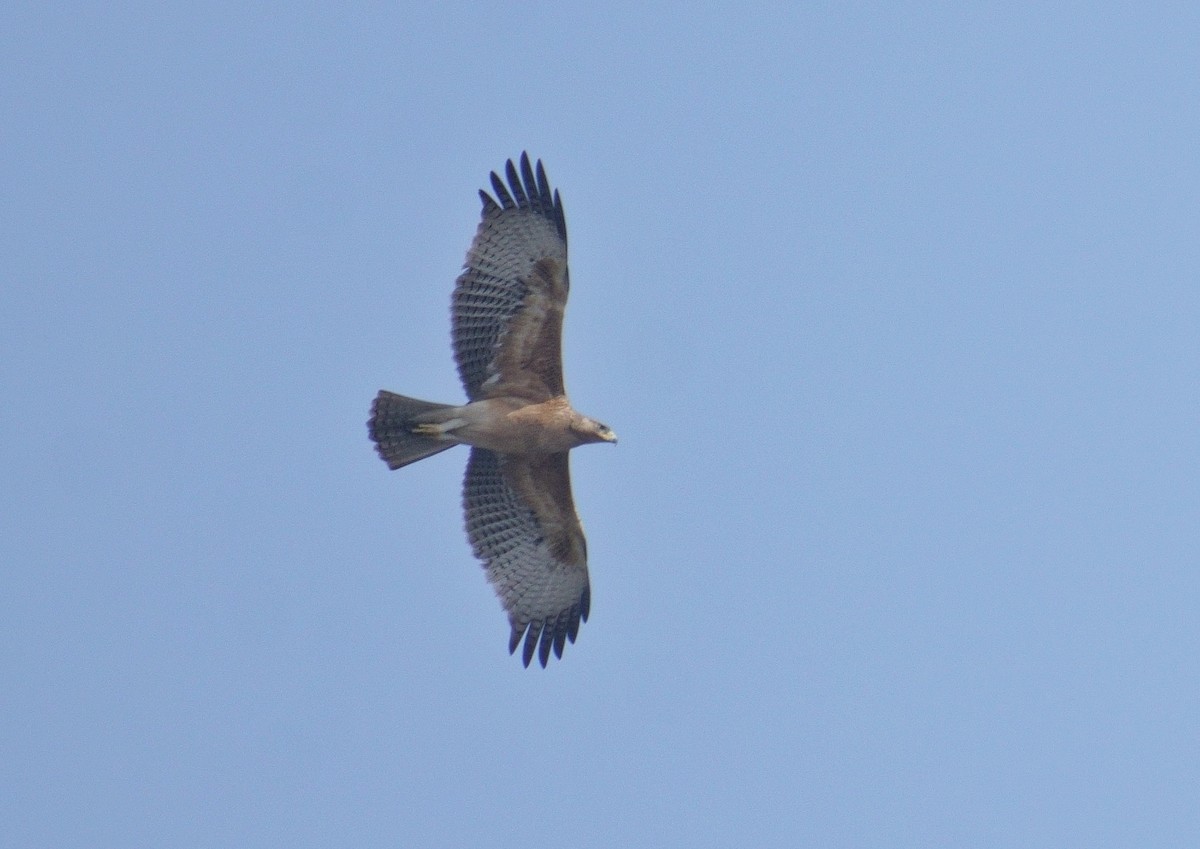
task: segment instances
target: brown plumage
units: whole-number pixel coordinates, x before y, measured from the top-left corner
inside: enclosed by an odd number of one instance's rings
[[[493,197],[482,190],[483,216],[452,297],[452,336],[455,360],[469,402],[462,406],[438,404],[381,391],[373,402],[368,431],[382,459],[393,470],[459,444],[471,445],[463,497],[468,537],[507,613],[511,624],[510,654],[523,642],[523,663],[528,666],[535,652],[544,667],[551,651],[560,658],[566,641],[574,642],[580,622],[587,619],[590,603],[585,540],[571,494],[567,451],[584,443],[617,441],[611,429],[573,410],[565,394],[561,358],[562,321],[569,288],[565,218],[558,191],[551,192],[541,161],[534,170],[526,153],[520,156],[520,174],[511,159],[506,166],[507,183],[492,172]]]

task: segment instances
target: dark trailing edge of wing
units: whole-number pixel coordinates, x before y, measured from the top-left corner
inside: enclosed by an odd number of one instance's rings
[[[590,588],[585,588],[579,601],[568,609],[561,611],[553,620],[529,622],[525,627],[512,629],[509,646],[510,655],[514,653],[524,637],[522,659],[525,667],[529,666],[536,649],[541,667],[546,668],[551,650],[560,660],[567,640],[574,644],[581,621],[586,623],[590,609]]]
[[[511,158],[506,164],[507,183],[495,172],[491,172],[490,179],[495,195],[495,199],[485,191],[479,191],[485,217],[506,209],[527,209],[553,222],[560,237],[566,243],[567,233],[562,203],[558,190],[551,190],[541,159],[536,162],[536,169],[532,166],[527,153],[523,152],[520,158],[520,173]]]

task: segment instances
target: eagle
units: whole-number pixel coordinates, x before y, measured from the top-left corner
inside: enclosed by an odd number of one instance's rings
[[[482,216],[451,298],[452,351],[468,402],[462,405],[440,404],[380,390],[373,402],[367,428],[379,455],[392,471],[460,444],[471,446],[462,489],[467,537],[510,619],[509,654],[523,643],[522,661],[527,668],[535,653],[544,668],[551,652],[560,659],[566,642],[574,642],[581,622],[589,618],[590,592],[585,538],[572,498],[567,452],[584,443],[618,442],[611,428],[574,410],[565,393],[561,351],[562,324],[569,288],[566,222],[559,192],[551,189],[541,160],[533,168],[527,153],[521,153],[519,168],[510,159],[505,168],[507,182],[492,171],[494,197],[481,189]]]

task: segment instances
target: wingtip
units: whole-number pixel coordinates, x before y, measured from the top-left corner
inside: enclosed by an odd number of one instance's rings
[[[525,193],[530,200],[531,205],[539,212],[544,212],[544,199],[527,155],[523,153],[521,157],[520,165],[521,179],[525,187]]]
[[[533,657],[537,644],[537,632],[531,623],[526,633],[523,651],[523,664],[525,668],[528,668]]]
[[[542,159],[532,160],[527,151],[523,151],[517,160],[508,159],[503,169],[504,177],[495,170],[489,174],[494,197],[483,190],[479,192],[483,205],[483,214],[485,218],[501,210],[518,209],[530,209],[552,221],[565,244],[567,237],[565,215],[559,190],[551,188]]]
[[[554,627],[549,623],[532,622],[522,627],[513,626],[510,634],[509,647],[509,654],[515,654],[518,646],[522,646],[521,657],[523,667],[528,668],[536,657],[540,666],[546,668],[552,651],[557,658],[562,659],[563,649],[568,635],[564,629]]]
[[[539,159],[536,164],[536,181],[539,194],[546,198],[554,199],[556,195],[552,193],[550,188],[549,183],[542,161]]]
[[[501,208],[493,198],[485,190],[479,190],[479,194],[483,207],[483,215],[487,216],[499,211]]]
[[[516,204],[500,176],[494,170],[490,175],[490,179],[495,193],[496,199],[502,207],[506,209],[516,207]]]
[[[520,645],[524,642],[522,650],[522,662],[524,667],[528,668],[533,657],[537,642],[533,623],[527,623],[522,626],[512,625],[509,643],[509,652],[512,656]]]
[[[509,186],[518,206],[529,206],[530,202],[513,161],[509,159],[506,164],[505,170]]]

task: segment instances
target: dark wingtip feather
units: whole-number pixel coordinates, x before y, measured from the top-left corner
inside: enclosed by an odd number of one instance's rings
[[[506,209],[515,208],[517,205],[510,194],[502,179],[498,176],[496,172],[492,172],[490,177],[492,185],[499,203]]]
[[[495,198],[481,190],[480,195],[483,205],[483,213],[485,217],[503,209],[528,209],[552,221],[559,236],[566,242],[567,234],[564,210],[560,194],[557,189],[551,189],[542,160],[536,160],[536,165],[525,151],[519,156],[519,166],[511,159],[507,161],[504,171],[507,180],[495,172],[491,172],[490,179]]]
[[[544,203],[545,199],[541,192],[532,169],[527,153],[523,153],[521,157],[521,177],[531,207],[541,215],[547,211]]]
[[[523,665],[528,668],[533,656],[541,630],[540,623],[531,623],[526,633],[523,651]]]
[[[567,229],[565,219],[565,215],[561,198],[557,189],[553,192],[554,214],[554,219],[558,233],[563,240],[564,244],[567,242]]]
[[[542,161],[539,159],[536,166],[536,179],[538,194],[544,199],[548,201],[552,201],[553,197]]]
[[[512,160],[511,159],[506,162],[506,175],[514,197],[516,199],[518,207],[530,206],[530,203],[523,185]]]
[[[501,208],[493,198],[483,190],[479,190],[479,194],[483,205],[483,215],[487,216],[499,211]]]
[[[553,618],[545,621],[533,621],[522,625],[512,624],[509,642],[509,653],[514,654],[518,646],[522,646],[522,662],[525,667],[529,667],[535,655],[543,668],[547,666],[551,651],[558,659],[562,658],[566,644],[575,642],[581,622],[587,620],[590,608],[590,586],[585,588],[578,601],[568,609],[563,610]]]

